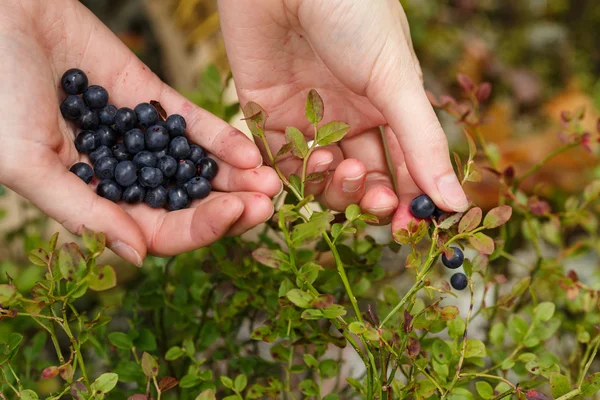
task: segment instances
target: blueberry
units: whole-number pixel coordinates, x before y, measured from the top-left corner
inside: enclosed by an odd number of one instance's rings
[[[79,133],[74,142],[76,148],[79,153],[89,153],[95,150],[100,144],[99,139],[97,135],[94,131],[90,130],[86,130]]]
[[[159,186],[163,181],[163,175],[160,169],[151,167],[143,167],[139,172],[139,182],[145,187],[149,188],[153,188]]]
[[[218,164],[213,159],[209,158],[202,158],[197,164],[197,169],[200,176],[210,181],[217,175],[218,171]]]
[[[72,95],[81,94],[87,89],[88,85],[88,79],[86,75],[82,70],[73,68],[66,71],[63,75],[61,79],[61,85],[65,93]]]
[[[82,162],[79,162],[75,164],[70,168],[70,172],[74,173],[76,175],[88,185],[91,181],[93,177],[93,171],[90,165],[87,164]]]
[[[132,185],[137,179],[137,169],[135,165],[132,161],[122,161],[117,164],[114,174],[116,182],[123,187],[127,187]]]
[[[144,134],[139,128],[135,128],[126,132],[123,137],[123,142],[128,152],[132,154],[135,154],[145,149],[144,140]]]
[[[167,208],[172,211],[183,209],[188,207],[191,201],[191,200],[186,191],[183,187],[177,186],[168,190],[168,203]]]
[[[123,134],[128,131],[134,128],[137,121],[137,118],[135,112],[129,108],[124,107],[118,110],[115,116],[115,128],[119,133]]]
[[[155,156],[156,154],[157,159],[159,159],[168,155],[168,153],[167,149],[165,149],[158,151],[154,152]]]
[[[200,177],[194,177],[189,181],[185,184],[185,188],[189,196],[193,199],[201,199],[206,198],[210,194],[211,190],[211,185],[209,181],[204,178]]]
[[[111,180],[104,180],[99,183],[97,190],[97,194],[102,197],[114,202],[118,202],[121,198],[122,194],[122,188],[115,182]]]
[[[145,142],[146,148],[152,151],[159,151],[167,148],[170,139],[166,129],[163,127],[156,125],[154,125],[149,127],[146,131]]]
[[[134,109],[135,113],[136,113],[137,119],[142,126],[146,128],[155,124],[158,120],[158,113],[155,107],[148,103],[142,103],[137,105]]]
[[[188,142],[186,138],[182,136],[179,136],[172,139],[169,145],[169,155],[177,159],[186,159],[190,154],[191,150]]]
[[[447,268],[454,269],[459,268],[463,263],[464,259],[464,255],[462,251],[459,247],[456,247],[452,246],[453,254],[452,256],[449,260],[443,252],[442,255],[442,262]]]
[[[197,145],[190,145],[190,154],[188,158],[189,159],[194,163],[198,163],[201,159],[207,157],[206,153],[203,148]]]
[[[410,210],[413,216],[417,218],[424,219],[430,217],[433,213],[436,207],[434,203],[429,196],[423,194],[413,199],[410,206]]]
[[[457,290],[462,290],[466,288],[468,284],[468,280],[466,275],[462,273],[456,273],[451,276],[450,282],[453,288]]]
[[[156,165],[161,171],[166,178],[170,178],[174,176],[178,168],[178,163],[176,159],[170,156],[165,156],[160,158],[159,158]]]
[[[437,219],[444,215],[446,213],[445,211],[441,209],[436,206],[434,211],[432,215],[432,217],[436,218]]]
[[[117,144],[118,138],[118,134],[114,129],[109,126],[105,125],[100,125],[96,130],[96,134],[97,134],[101,145],[111,147]]]
[[[98,159],[105,157],[113,157],[113,154],[109,147],[101,145],[97,149],[90,153],[89,152],[89,157],[92,164],[95,164]]]
[[[108,103],[108,93],[104,87],[97,85],[92,85],[87,88],[83,94],[83,99],[87,106],[91,108],[100,109],[104,108]]]
[[[137,168],[149,167],[156,167],[157,162],[157,158],[155,154],[148,151],[141,151],[134,156],[133,161]]]
[[[125,161],[130,160],[132,159],[132,155],[128,153],[124,143],[119,143],[112,147],[112,151],[114,158],[115,158],[119,161]]]
[[[99,117],[97,111],[88,108],[84,108],[84,109],[79,117],[76,122],[77,126],[84,130],[94,130],[98,128],[99,124]]]
[[[168,132],[171,137],[182,136],[185,134],[186,128],[186,122],[182,115],[174,114],[169,116],[165,122]]]
[[[174,175],[175,182],[180,185],[187,182],[196,175],[196,168],[194,164],[189,160],[180,160],[177,166],[177,169]]]
[[[114,174],[116,166],[119,162],[115,158],[111,157],[104,157],[99,159],[98,159],[94,165],[94,170],[95,174],[99,179],[103,180],[107,179],[111,180],[114,179]]]
[[[159,120],[157,121],[156,121],[154,125],[157,125],[165,128],[166,130],[166,122],[164,121]]]
[[[158,186],[147,190],[145,197],[145,202],[151,207],[156,208],[160,208],[164,206],[167,202],[167,197],[168,193],[166,188],[162,186]]]
[[[75,120],[79,118],[85,109],[85,105],[80,97],[75,95],[68,95],[65,99],[60,105],[60,109],[61,113],[65,119]]]
[[[135,183],[125,189],[122,196],[123,201],[129,204],[135,204],[139,203],[143,201],[146,195],[146,190],[139,182],[135,182]]]
[[[100,123],[104,125],[113,125],[115,124],[115,120],[116,114],[118,110],[115,105],[109,104],[103,108],[98,111],[99,119],[100,119]]]

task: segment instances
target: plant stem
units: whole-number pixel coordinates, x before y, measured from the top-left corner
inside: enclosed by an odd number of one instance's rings
[[[516,389],[516,386],[506,379],[502,377],[499,376],[480,373],[464,373],[466,374],[461,374],[461,377],[466,377],[470,376],[483,378],[502,381],[510,386],[514,389]]]
[[[529,170],[522,175],[522,176],[515,180],[514,186],[517,187],[526,179],[530,176],[534,174],[538,171],[548,162],[553,158],[558,155],[564,152],[580,145],[580,141],[578,140],[573,143],[566,144],[556,149],[548,155],[543,159],[537,163]]]
[[[20,397],[19,392],[9,381],[7,376],[3,368],[0,365],[0,371],[1,371],[4,378],[4,380],[9,387],[16,393],[18,397]]]
[[[572,398],[580,394],[581,393],[581,389],[577,388],[563,395],[556,399],[557,400],[567,400]]]
[[[61,326],[67,335],[76,353],[81,371],[83,377],[86,383],[90,383],[87,374],[85,365],[80,348],[80,343],[74,337],[71,331],[67,317],[64,307],[62,313],[64,322]]]
[[[23,389],[21,382],[16,373],[9,362],[9,363],[6,364],[13,376],[14,377],[18,387],[21,392]]]
[[[594,360],[598,351],[600,344],[600,336],[596,336],[596,342],[593,347],[594,349],[585,366],[579,377],[577,385],[578,388],[581,388],[582,385],[586,375]]]

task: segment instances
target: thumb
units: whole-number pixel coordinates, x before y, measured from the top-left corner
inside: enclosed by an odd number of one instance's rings
[[[26,179],[21,175],[21,179],[13,185],[8,185],[15,191],[30,201],[43,212],[63,225],[66,229],[75,234],[81,234],[84,226],[89,229],[105,234],[108,246],[119,256],[140,267],[146,252],[146,242],[138,226],[129,214],[116,204],[99,196],[79,178],[65,167],[56,155],[52,154],[47,156],[45,161],[40,163],[34,168],[29,167]]]

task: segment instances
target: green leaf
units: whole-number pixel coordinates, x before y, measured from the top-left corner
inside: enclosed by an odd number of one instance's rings
[[[142,356],[141,366],[144,373],[147,377],[154,377],[158,376],[159,369],[158,364],[155,358],[145,351]]]
[[[590,397],[597,393],[600,389],[600,371],[585,378],[584,382],[583,382],[581,387],[582,395],[586,397]]]
[[[233,380],[230,378],[226,376],[220,376],[220,380],[223,385],[227,388],[232,389],[233,387]]]
[[[360,217],[360,216],[362,212],[360,206],[359,206],[355,204],[351,204],[346,208],[345,213],[346,220],[353,221]]]
[[[528,324],[521,318],[517,316],[513,316],[509,319],[508,326],[508,330],[511,337],[515,343],[522,343],[528,330]]]
[[[324,113],[324,107],[322,99],[316,90],[311,89],[308,95],[306,105],[306,119],[313,124],[317,124],[322,120]]]
[[[337,361],[332,359],[326,359],[321,361],[319,365],[319,370],[320,376],[324,379],[330,379],[337,376],[339,369],[339,365]]]
[[[328,229],[331,221],[334,219],[333,215],[327,212],[320,212],[313,214],[312,218],[307,222],[296,226],[291,234],[292,244],[294,246],[299,246],[308,242],[316,239]]]
[[[297,280],[298,286],[301,286],[301,284],[308,283],[312,284],[317,278],[320,271],[323,271],[323,267],[313,262],[308,262],[310,263],[305,264],[300,268],[299,273]]]
[[[234,383],[234,389],[239,392],[243,391],[247,385],[247,378],[244,374],[240,374],[235,378]]]
[[[216,400],[216,397],[214,391],[207,389],[200,393],[195,399],[196,400]]]
[[[27,389],[20,392],[20,400],[38,400],[39,398],[37,394],[34,391]]]
[[[301,317],[302,319],[309,320],[316,320],[324,318],[324,314],[322,310],[318,309],[307,309],[302,312]]]
[[[471,209],[464,215],[460,221],[458,229],[459,233],[469,232],[473,230],[478,227],[482,219],[482,211],[480,207],[476,207]]]
[[[142,328],[139,332],[139,336],[134,340],[134,344],[137,349],[143,351],[156,351],[157,347],[156,337],[155,336],[150,329],[146,328]]]
[[[445,218],[439,225],[439,229],[443,230],[447,230],[449,229],[461,220],[463,213],[454,213]]]
[[[105,250],[106,242],[105,235],[102,233],[97,233],[88,229],[84,227],[82,234],[83,241],[86,247],[94,258],[98,256]]]
[[[118,375],[114,373],[104,373],[97,378],[93,383],[91,387],[92,387],[93,392],[107,393],[114,389],[118,381]]]
[[[183,343],[182,350],[189,356],[187,357],[193,358],[195,355],[196,351],[194,342],[192,339],[188,338],[183,341]]]
[[[11,353],[12,352],[17,349],[17,348],[22,341],[24,336],[19,333],[15,332],[14,332],[9,335],[8,342],[8,349]]]
[[[323,396],[323,400],[339,400],[339,395],[335,394],[331,393],[333,394],[329,394],[324,397]]]
[[[495,208],[489,211],[484,220],[483,224],[486,228],[490,229],[498,227],[506,223],[510,218],[512,214],[512,209],[509,205],[504,205]]]
[[[165,355],[165,359],[168,361],[173,361],[179,358],[184,355],[184,351],[178,346],[174,346],[169,349],[168,350]]]
[[[535,319],[545,322],[550,320],[553,316],[555,311],[555,304],[551,302],[542,302],[535,307],[533,311]]]
[[[337,121],[333,121],[324,125],[318,130],[317,135],[317,143],[321,146],[325,146],[331,143],[337,142],[341,140],[348,133],[350,129],[349,125],[345,123]]]
[[[108,265],[98,266],[91,271],[88,282],[89,284],[89,288],[95,291],[102,291],[110,289],[116,286],[117,280],[115,271],[113,267]]]
[[[464,333],[465,327],[465,322],[460,318],[455,318],[455,319],[448,321],[447,325],[448,327],[448,333],[450,337],[454,339],[458,339],[462,337]]]
[[[517,282],[515,284],[512,288],[511,290],[511,294],[516,297],[521,295],[526,291],[529,286],[531,282],[531,277],[528,276],[521,279]]]
[[[46,250],[45,250],[41,248],[37,248],[30,251],[28,255],[29,260],[35,265],[43,267],[47,266],[50,260],[49,256]]]
[[[286,296],[287,293],[294,288],[292,281],[287,278],[285,278],[281,283],[278,292],[278,297],[282,297]]]
[[[552,395],[557,398],[571,391],[571,387],[568,378],[563,375],[559,373],[551,373],[549,379],[551,391]]]
[[[340,305],[335,304],[331,306],[321,310],[323,314],[324,317],[328,319],[333,319],[344,316],[347,312],[345,308],[344,307]]]
[[[476,389],[478,394],[484,399],[490,399],[494,397],[494,390],[492,386],[488,383],[484,381],[481,381],[476,383]]]
[[[485,357],[486,353],[485,345],[481,340],[473,339],[468,339],[466,345],[465,354],[465,358],[480,357]]]
[[[65,243],[60,249],[58,255],[58,266],[63,277],[69,281],[77,281],[85,275],[87,267],[84,257],[77,245],[74,243]]]
[[[307,379],[300,382],[299,386],[298,386],[301,392],[306,396],[316,396],[320,393],[319,388],[315,382]]]
[[[273,250],[266,248],[259,248],[253,251],[252,256],[256,261],[268,267],[276,269],[280,268],[284,263],[285,265],[289,264],[289,256],[280,250]]]
[[[0,284],[0,304],[7,305],[15,296],[16,298],[17,291],[16,287],[14,285],[4,284]]]
[[[299,193],[301,192],[302,184],[301,179],[298,175],[294,174],[291,174],[289,178],[290,185]]]
[[[492,254],[494,250],[495,245],[493,239],[486,235],[480,232],[478,232],[471,236],[469,236],[468,240],[472,247],[484,254]]]
[[[436,388],[434,384],[428,380],[420,380],[416,382],[416,393],[422,397],[420,398],[428,398],[432,396],[436,392]]]
[[[292,144],[291,150],[293,155],[302,159],[304,159],[308,153],[308,145],[303,133],[295,127],[290,126],[286,128],[285,135],[288,142]]]
[[[203,382],[202,378],[196,375],[192,374],[188,374],[184,376],[180,379],[179,385],[180,387],[185,389],[187,388],[191,388],[197,386]]]
[[[306,353],[303,355],[304,361],[308,367],[313,368],[314,368],[318,367],[319,363],[317,359],[312,355],[307,353]]]
[[[505,337],[505,328],[503,324],[501,323],[496,323],[491,327],[489,335],[491,343],[497,346],[499,346],[503,344]]]
[[[315,298],[312,294],[302,291],[299,289],[292,289],[285,295],[292,303],[301,308],[309,308],[311,301]]]
[[[450,348],[447,343],[443,341],[438,339],[433,343],[432,350],[434,358],[439,362],[443,364],[447,364],[451,362],[452,356],[452,352]]]
[[[350,332],[356,335],[359,335],[365,332],[366,332],[367,328],[365,326],[362,322],[354,321],[349,324],[348,328]]]
[[[120,349],[126,350],[130,350],[133,346],[133,343],[131,339],[125,333],[119,332],[113,332],[108,335],[108,338],[111,344]]]
[[[243,109],[243,114],[244,114],[246,123],[252,134],[260,138],[264,137],[264,131],[266,122],[268,118],[268,114],[266,112],[261,106],[254,102],[248,102]]]

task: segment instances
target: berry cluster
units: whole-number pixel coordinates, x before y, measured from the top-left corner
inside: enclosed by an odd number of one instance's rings
[[[109,94],[103,87],[95,85],[88,86],[88,79],[85,73],[78,69],[70,69],[62,76],[61,85],[67,96],[60,106],[61,113],[66,119],[73,120],[82,131],[75,137],[75,147],[79,153],[87,154],[93,167],[83,162],[76,163],[69,170],[89,184],[95,175],[100,181],[97,187],[97,194],[114,202],[122,201],[132,204],[144,202],[154,208],[166,207],[170,210],[178,210],[188,207],[193,199],[201,199],[207,197],[211,191],[211,181],[219,170],[215,160],[208,158],[204,149],[197,145],[189,143],[185,136],[186,122],[182,116],[174,114],[167,117],[160,106],[147,103],[138,104],[133,110],[125,107],[119,109],[108,102]]]
[[[440,218],[444,213],[444,211],[438,208],[430,197],[424,194],[413,199],[410,206],[410,210],[413,216],[422,219],[431,218],[429,217]],[[463,265],[464,255],[462,251],[459,247],[453,246],[449,248],[452,250],[452,255],[449,259],[444,252],[442,255],[442,262],[447,268],[456,269]],[[462,273],[456,273],[451,276],[450,282],[453,288],[457,290],[462,290],[466,288],[468,283],[468,280],[466,275]]]

